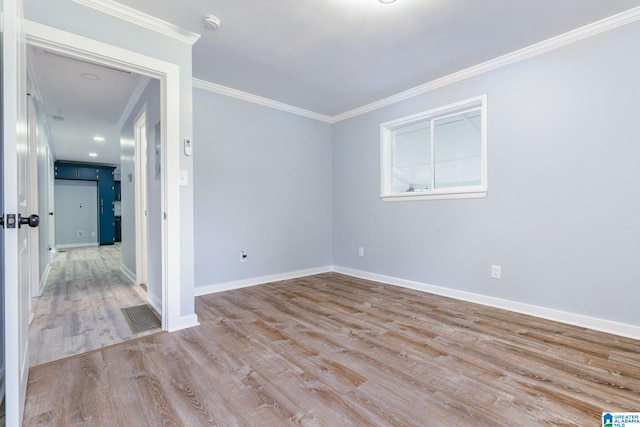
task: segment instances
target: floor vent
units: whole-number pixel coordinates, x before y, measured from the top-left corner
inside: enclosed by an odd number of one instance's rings
[[[157,329],[161,328],[161,323],[160,316],[155,312],[151,306],[147,304],[135,306],[120,309],[122,312],[133,334],[135,334],[154,329]]]

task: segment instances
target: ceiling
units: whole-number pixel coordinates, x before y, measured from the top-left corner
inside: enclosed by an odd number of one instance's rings
[[[511,52],[640,5],[640,0],[401,0],[391,4],[382,4],[377,0],[117,0],[123,4],[203,36],[193,46],[193,71],[194,77],[328,116],[337,115],[466,68]],[[203,29],[202,20],[205,14],[215,14],[221,21],[221,28],[215,32]]]
[[[60,55],[52,51],[39,48],[28,47],[28,61],[31,79],[38,91],[45,105],[47,121],[54,144],[57,159],[64,160],[116,165],[120,165],[120,120],[132,96],[142,77],[136,74],[107,67]],[[102,137],[104,141],[95,141],[94,137]],[[89,154],[94,153],[95,157]]]
[[[124,5],[203,36],[193,45],[193,77],[256,95],[326,116],[338,115],[480,63],[520,49],[640,5],[640,0],[399,0],[389,5],[375,0],[118,0]],[[119,164],[119,135],[118,122],[141,77],[31,49],[29,61],[46,107],[57,156],[60,159]],[[218,31],[205,30],[202,21],[205,14],[215,14],[222,22]],[[101,77],[96,82],[84,79],[81,73],[90,73]],[[95,143],[93,136],[101,133],[107,140],[103,143]],[[64,122],[52,120],[53,115],[64,117]],[[88,158],[89,151],[98,153],[98,158]]]

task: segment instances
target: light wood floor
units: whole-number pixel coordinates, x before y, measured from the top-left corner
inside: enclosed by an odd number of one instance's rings
[[[104,246],[80,248],[72,248],[52,254],[51,268],[45,288],[41,296],[33,299],[35,317],[29,328],[30,346],[30,366],[34,366],[118,343],[158,331],[151,331],[135,335],[131,331],[120,309],[126,307],[145,303],[144,294],[139,287],[133,286],[120,270],[121,260],[120,244]]]
[[[24,425],[91,426],[113,425],[124,426],[287,426],[520,426],[557,425],[598,426],[602,411],[640,411],[640,342],[509,312],[330,273],[196,298],[196,308],[201,325],[187,330],[156,335],[30,370]]]

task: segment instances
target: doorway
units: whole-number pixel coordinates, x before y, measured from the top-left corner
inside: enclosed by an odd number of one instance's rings
[[[117,130],[117,144],[122,147],[121,162],[109,161],[105,163],[120,169],[122,202],[121,209],[124,232],[120,243],[98,247],[95,230],[87,233],[75,229],[84,228],[77,220],[65,221],[62,207],[88,211],[89,202],[77,199],[82,194],[95,200],[94,209],[115,209],[115,205],[103,206],[101,198],[87,193],[86,189],[95,188],[97,181],[87,180],[71,181],[56,179],[56,170],[47,178],[54,183],[56,209],[49,209],[53,214],[57,251],[52,251],[48,264],[48,288],[42,296],[43,304],[36,304],[41,316],[37,316],[32,325],[32,366],[148,334],[148,331],[129,333],[124,315],[121,320],[120,308],[139,304],[135,297],[140,297],[143,304],[150,303],[162,319],[165,305],[162,268],[164,249],[152,255],[151,263],[147,263],[147,203],[142,205],[144,215],[140,215],[135,201],[147,199],[146,194],[154,191],[154,200],[161,200],[161,176],[155,181],[148,184],[147,171],[156,169],[147,165],[147,161],[162,162],[161,156],[147,156],[147,131],[157,129],[148,120],[161,121],[161,80],[138,75],[134,72],[100,64],[49,49],[31,50],[32,66],[45,56],[50,61],[65,62],[64,68],[77,71],[63,73],[57,72],[51,67],[45,70],[57,76],[57,87],[61,75],[77,75],[93,84],[104,80],[106,74],[123,74],[125,79],[132,75],[138,76],[139,80],[117,117],[106,117]],[[96,97],[74,98],[60,108],[49,109],[53,104],[47,97],[50,93],[41,82],[48,82],[47,76],[37,70],[32,73],[40,85],[34,84],[41,100],[40,108],[48,107],[40,117],[44,117],[43,129],[51,121],[60,128],[60,123],[73,123],[77,111],[88,111],[88,102],[101,103]],[[87,143],[80,145],[78,154],[57,144],[56,133],[50,128],[44,137],[50,137],[56,160],[65,160],[90,165],[91,159],[81,158],[92,153],[96,164],[101,164],[100,146],[109,143],[109,130],[101,134],[102,141],[90,147]],[[162,248],[162,206],[159,202],[153,211],[153,235],[157,236],[158,246]],[[161,273],[152,275],[159,282],[152,285],[153,298],[147,294],[147,265],[157,266]],[[137,296],[124,287],[118,277],[133,279],[129,286],[144,284],[145,290],[136,289]],[[56,292],[65,292],[78,301],[72,311]],[[70,228],[74,242],[66,243],[61,240],[63,222]],[[75,186],[63,196],[56,193],[64,181]],[[82,121],[84,127],[100,121],[85,117]],[[39,348],[50,349],[51,356],[38,354]],[[136,113],[144,101],[143,115]],[[57,319],[53,319],[51,310],[58,310]],[[93,274],[74,274],[85,269]],[[85,245],[77,244],[78,238],[84,238]],[[95,284],[98,276],[102,282]]]

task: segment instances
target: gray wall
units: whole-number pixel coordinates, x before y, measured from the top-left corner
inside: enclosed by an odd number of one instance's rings
[[[180,138],[190,138],[192,134],[192,47],[187,44],[87,7],[70,0],[24,0],[24,11],[26,19],[126,49],[134,51],[178,65],[180,69]],[[180,188],[180,216],[181,220],[180,233],[181,238],[180,247],[180,280],[181,288],[180,306],[181,316],[191,316],[194,311],[193,282],[194,267],[193,260],[193,186]],[[184,156],[181,151],[168,154],[179,157],[180,169],[187,172],[193,177],[193,158]]]
[[[196,287],[323,266],[331,265],[331,127],[327,124],[198,89],[194,89],[194,113],[195,267]],[[239,263],[239,251],[245,249],[249,257],[246,263]]]
[[[333,261],[335,265],[391,276],[634,325],[639,325],[640,278],[640,193],[636,188],[640,180],[638,127],[640,90],[640,59],[634,41],[640,39],[640,23],[637,22],[567,46],[334,125],[333,154]],[[486,199],[380,202],[379,123],[482,94],[488,94],[489,193]],[[502,280],[490,279],[490,264],[502,265]],[[357,257],[357,246],[365,247],[365,257]]]
[[[56,247],[91,246],[98,246],[98,198],[97,181],[85,181],[56,179],[54,187],[55,213],[56,217],[55,228]],[[82,236],[78,236],[79,232],[82,232]]]
[[[134,123],[141,110],[146,105],[147,159],[148,163],[147,172],[148,204],[147,257],[148,261],[147,290],[151,301],[161,301],[162,291],[162,282],[161,201],[161,181],[155,178],[156,157],[154,148],[155,134],[155,125],[159,122],[161,113],[159,80],[152,78],[123,126],[121,136],[121,188],[122,200],[121,204],[122,232],[122,263],[132,272],[136,273],[135,216],[135,193],[136,177],[135,173]],[[128,178],[130,173],[132,177],[132,182]]]

